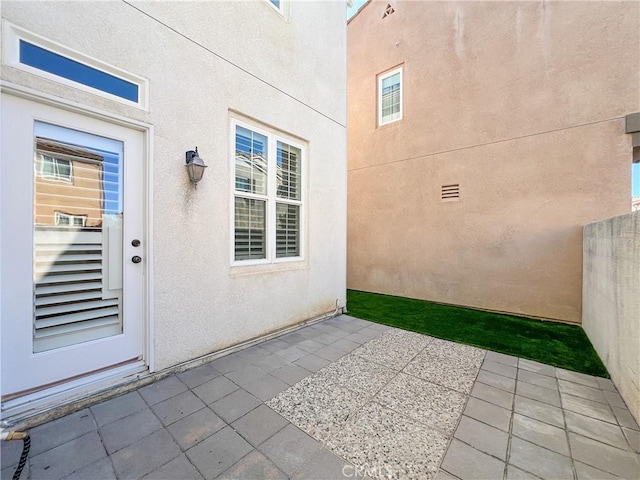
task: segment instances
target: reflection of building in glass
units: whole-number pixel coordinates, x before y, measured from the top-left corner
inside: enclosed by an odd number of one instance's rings
[[[35,177],[35,206],[36,226],[83,227],[101,227],[103,206],[103,156],[89,150],[65,144],[37,136],[36,140]]]

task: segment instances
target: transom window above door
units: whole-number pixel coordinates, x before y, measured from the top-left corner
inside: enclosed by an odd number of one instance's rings
[[[232,263],[237,264],[260,263],[272,263],[284,261],[299,260],[303,257],[304,210],[303,193],[303,166],[305,151],[305,146],[274,131],[233,120],[232,127],[234,132],[233,245]]]

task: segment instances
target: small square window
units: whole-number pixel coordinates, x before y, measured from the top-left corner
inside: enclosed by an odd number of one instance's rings
[[[41,157],[41,177],[46,179],[71,183],[72,181],[72,162],[69,160],[58,158],[42,154]]]

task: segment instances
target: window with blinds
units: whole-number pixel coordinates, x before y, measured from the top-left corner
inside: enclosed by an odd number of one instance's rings
[[[235,134],[234,163],[235,174],[234,187],[234,237],[233,262],[266,263],[279,260],[298,259],[302,257],[303,194],[302,189],[302,177],[303,147],[271,131],[253,126],[244,125],[234,120],[233,126]]]
[[[379,125],[383,125],[402,119],[402,66],[378,77],[378,121]]]

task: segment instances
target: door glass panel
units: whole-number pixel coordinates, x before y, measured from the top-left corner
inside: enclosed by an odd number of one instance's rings
[[[123,174],[122,170],[123,144],[119,141],[41,122],[36,122],[34,140],[34,302],[33,349],[34,353],[77,344],[122,333],[122,286]]]

